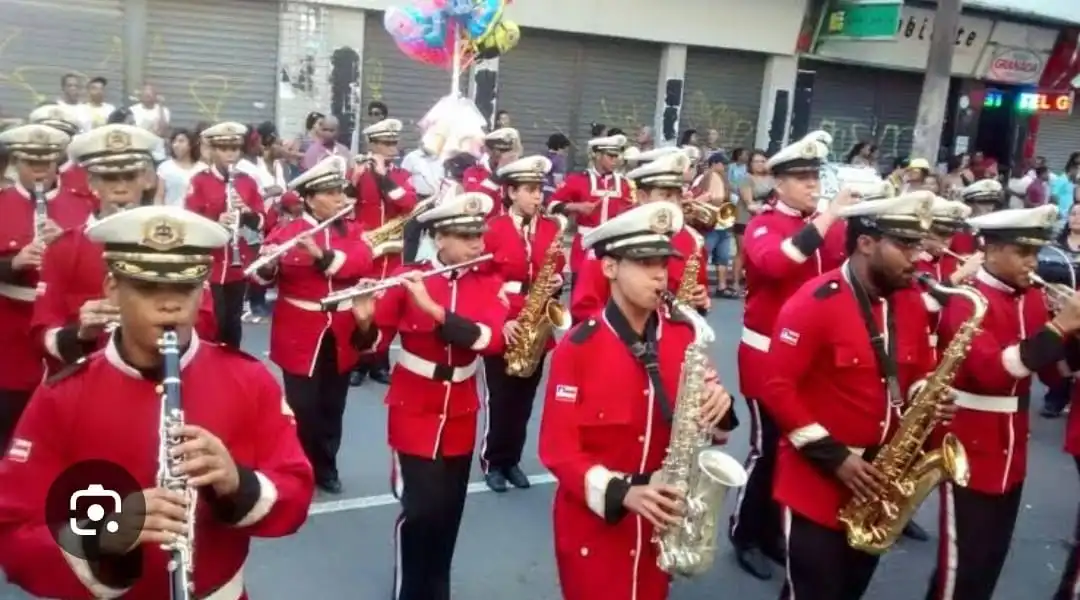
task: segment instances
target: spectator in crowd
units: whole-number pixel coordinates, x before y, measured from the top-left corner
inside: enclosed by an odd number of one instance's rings
[[[1076,182],[1080,174],[1080,151],[1070,154],[1061,173],[1053,175],[1050,179],[1050,191],[1052,199],[1058,207],[1060,217],[1064,222],[1072,206],[1077,202],[1076,193]]]
[[[437,154],[431,153],[422,144],[405,155],[401,163],[401,168],[410,173],[410,182],[420,200],[424,200],[432,197],[439,191],[441,182],[446,173],[443,161]],[[403,238],[403,259],[407,264],[415,261],[423,233],[423,225],[415,219],[406,222]]]
[[[706,157],[711,156],[713,153],[725,150],[721,145],[719,130],[711,128],[707,131],[706,140],[704,144],[704,153]],[[731,173],[731,168],[737,164],[737,159],[735,155],[735,150],[731,155],[732,163],[728,167],[728,174],[730,179]]]
[[[62,76],[60,81],[61,87],[60,94],[55,103],[61,106],[65,107],[74,112],[78,112],[80,105],[81,77],[73,73],[69,73]]]
[[[165,142],[170,130],[171,114],[168,108],[163,104],[163,100],[152,85],[147,84],[141,89],[138,102],[129,107],[135,126],[148,130],[163,139],[153,151],[154,162],[161,163],[167,158]]]
[[[497,110],[494,121],[494,128],[497,129],[511,127],[511,118],[510,113],[506,110]]]
[[[159,199],[157,203],[166,205],[183,207],[190,180],[193,174],[206,166],[199,159],[199,139],[193,132],[182,128],[174,131],[170,137],[168,146],[170,157],[159,166],[157,171],[160,182],[158,195]]]
[[[590,139],[604,136],[607,128],[605,124],[593,122],[590,126]]]
[[[80,106],[79,115],[81,121],[80,125],[83,131],[88,131],[106,124],[110,114],[115,110],[115,106],[105,101],[105,92],[107,84],[106,78],[100,76],[90,79],[86,86],[87,98],[86,103]]]
[[[746,148],[742,147],[736,147],[731,154],[731,162],[727,167],[727,176],[733,190],[739,190],[742,186],[745,179],[748,173],[748,165],[750,154]],[[715,152],[720,150],[713,150],[710,155]],[[717,130],[710,130],[711,133]]]
[[[845,163],[855,166],[877,168],[878,160],[878,147],[871,142],[861,141],[853,145],[846,157]]]
[[[732,228],[722,229],[714,228],[704,232],[707,257],[715,271],[717,279],[716,296],[722,298],[738,298],[738,290],[729,283],[729,269],[731,265],[733,242]],[[723,152],[715,152],[705,159],[705,169],[694,193],[695,199],[707,202],[715,207],[731,201],[732,194],[726,171],[729,160]]]
[[[389,117],[389,113],[387,105],[380,101],[373,101],[368,104],[367,111],[368,120],[367,125],[372,125]]]
[[[655,142],[653,128],[643,124],[638,131],[636,136],[635,143],[639,150],[643,152],[651,150],[655,147]]]
[[[563,182],[569,167],[567,158],[571,148],[571,143],[568,137],[561,133],[554,133],[548,137],[546,156],[552,163],[552,168],[546,177],[545,186],[545,193],[550,194]]]
[[[327,115],[321,119],[314,141],[308,148],[301,161],[301,169],[306,170],[311,168],[329,156],[341,156],[347,159],[352,158],[349,148],[337,141],[339,125],[338,119],[332,115]]]
[[[922,179],[922,189],[929,191],[937,195],[942,195],[942,184],[941,177],[936,173],[930,172]]]
[[[681,133],[678,139],[678,147],[695,146],[698,144],[698,137],[696,129],[687,129]]]
[[[743,296],[742,290],[744,257],[743,238],[747,224],[752,217],[760,212],[771,201],[775,188],[775,183],[767,166],[767,154],[761,149],[749,153],[747,176],[743,178],[736,207],[736,222],[732,230],[735,241],[735,254],[732,264],[733,277],[735,289]]]
[[[1026,187],[1024,198],[1024,206],[1028,208],[1039,206],[1050,202],[1050,173],[1048,168],[1045,166],[1037,166],[1034,170],[1034,177]]]

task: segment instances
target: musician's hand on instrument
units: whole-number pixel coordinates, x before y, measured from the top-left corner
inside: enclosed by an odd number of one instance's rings
[[[322,259],[324,252],[314,241],[312,235],[308,234],[301,234],[297,239],[297,244],[316,260]]]
[[[122,503],[121,510],[110,517],[119,526],[115,535],[104,532],[99,535],[102,553],[121,556],[144,544],[155,546],[170,544],[179,536],[186,535],[188,531],[186,510],[187,498],[178,492],[160,488],[150,488],[127,496]],[[129,533],[136,530],[140,533],[132,544]]]
[[[730,395],[722,385],[718,382],[708,382],[705,388],[705,398],[701,406],[700,412],[698,416],[699,424],[704,427],[711,428],[715,427],[727,413],[730,409],[732,404],[732,399]]]
[[[259,256],[266,256],[274,254],[278,249],[280,245],[274,244],[263,244],[259,249]]]
[[[424,282],[424,276],[422,272],[418,271],[411,271],[402,275],[403,285],[415,304],[420,308],[426,312],[430,309],[434,302],[431,298]]]
[[[695,308],[708,308],[710,304],[710,300],[707,287],[699,284],[694,289],[691,295],[689,303]]]
[[[12,259],[12,268],[16,271],[39,268],[41,264],[44,251],[44,244],[42,240],[35,240],[21,249]]]
[[[984,263],[984,254],[980,251],[971,256],[960,265],[953,274],[950,275],[950,280],[954,285],[958,285],[966,281],[975,276]]]
[[[89,341],[97,339],[109,324],[116,321],[119,317],[119,309],[114,305],[103,299],[86,301],[80,308],[78,338],[84,341]]]
[[[283,188],[277,185],[272,185],[263,190],[264,197],[274,197],[282,195],[284,192]]]
[[[232,227],[237,221],[237,214],[233,211],[224,211],[219,215],[218,219],[218,223],[226,227]]]
[[[1080,330],[1080,294],[1074,293],[1067,300],[1057,303],[1057,312],[1052,323],[1065,333],[1071,333]]]
[[[569,213],[587,215],[593,213],[600,203],[598,202],[572,202],[564,205],[564,210]]]
[[[374,316],[377,294],[370,293],[359,296],[353,298],[351,302],[351,310],[358,324],[363,325],[370,326]],[[362,288],[376,283],[374,280],[364,279],[357,283],[357,287]]]
[[[937,419],[944,423],[950,423],[958,412],[958,408],[955,402],[956,396],[955,391],[950,389],[941,399],[936,406],[935,412]]]
[[[372,155],[371,162],[373,168],[376,174],[383,176],[387,174],[388,170],[387,159],[380,155]]]
[[[195,425],[186,425],[171,433],[186,439],[170,451],[173,457],[184,457],[179,468],[179,472],[189,477],[189,484],[193,487],[211,486],[219,496],[227,496],[236,492],[239,487],[239,474],[235,463],[224,443],[215,435],[203,428]]]
[[[679,490],[673,486],[652,481],[646,485],[631,486],[623,500],[623,506],[628,510],[643,517],[660,530],[665,529],[680,522],[684,509],[682,501],[683,496]]]
[[[517,338],[520,333],[520,324],[515,320],[510,320],[505,323],[503,327],[503,334],[505,339],[508,344],[515,343]]]
[[[848,188],[844,188],[833,198],[829,201],[829,205],[827,211],[834,216],[839,216],[840,209],[855,204],[861,200],[861,195],[855,191]]]
[[[46,245],[51,243],[63,233],[63,229],[54,221],[51,219],[46,219],[42,227],[41,234],[42,240]]]
[[[885,476],[870,463],[864,460],[861,456],[851,453],[837,470],[836,475],[854,494],[857,499],[862,502],[870,501],[881,496],[884,492],[888,482]]]

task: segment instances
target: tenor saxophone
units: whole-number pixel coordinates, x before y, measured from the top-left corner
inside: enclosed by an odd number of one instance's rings
[[[657,562],[660,569],[672,575],[692,577],[706,572],[715,560],[718,529],[724,499],[729,488],[744,486],[749,475],[738,461],[712,446],[712,431],[698,421],[706,395],[707,375],[710,369],[707,352],[708,345],[715,341],[715,334],[706,321],[692,308],[678,301],[667,291],[662,296],[672,310],[693,326],[695,338],[686,350],[674,409],[671,436],[663,464],[657,475],[658,482],[676,487],[685,495],[685,515],[679,524],[654,534],[653,540],[657,548]]]
[[[507,375],[525,378],[532,376],[540,364],[548,340],[556,329],[564,329],[568,326],[569,311],[552,297],[554,277],[558,274],[555,270],[559,259],[564,252],[564,236],[568,220],[560,215],[554,215],[559,223],[559,231],[546,252],[544,263],[531,286],[523,308],[517,319],[519,326],[519,333],[513,343],[509,344],[504,354]]]
[[[195,520],[196,492],[189,484],[187,476],[179,474],[177,470],[184,457],[171,456],[171,451],[184,440],[173,434],[174,430],[184,425],[184,416],[181,399],[180,380],[180,352],[178,336],[175,330],[167,328],[159,341],[159,350],[163,358],[163,380],[158,389],[161,394],[161,414],[159,424],[159,434],[157,487],[182,494],[188,499],[186,524],[187,532],[162,548],[168,553],[167,567],[169,574],[171,600],[189,600],[194,597],[193,571],[194,567]]]
[[[688,228],[687,230],[695,240],[696,244],[694,252],[686,259],[679,287],[675,295],[675,299],[680,303],[685,304],[689,304],[698,286],[698,280],[702,266],[700,254],[705,241],[702,236],[696,232]]]
[[[942,480],[949,479],[958,485],[965,486],[969,478],[969,466],[965,451],[959,440],[951,433],[945,435],[940,448],[927,451],[924,446],[933,429],[939,424],[936,409],[950,391],[950,386],[985,316],[988,306],[986,298],[971,286],[948,287],[939,284],[927,276],[919,276],[936,293],[960,296],[974,305],[973,315],[963,323],[943,354],[940,362],[911,400],[901,418],[898,429],[876,455],[872,464],[890,481],[882,497],[866,502],[852,499],[838,512],[838,520],[845,528],[848,542],[853,548],[872,554],[882,554],[895,543],[921,503]]]

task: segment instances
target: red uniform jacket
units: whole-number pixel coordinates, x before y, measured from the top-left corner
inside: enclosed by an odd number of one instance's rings
[[[81,228],[66,231],[46,249],[31,325],[31,334],[39,349],[44,351],[49,372],[54,374],[61,368],[104,346],[109,336],[104,334],[96,342],[84,343],[78,342],[79,316],[81,307],[88,301],[100,299],[104,296],[104,285],[107,274],[103,245],[89,239]],[[206,288],[202,294],[196,329],[202,340],[213,340],[218,332],[211,292]]]
[[[578,325],[559,342],[552,356],[539,439],[539,457],[558,480],[553,509],[554,540],[562,597],[567,600],[662,600],[667,597],[670,578],[658,568],[651,524],[635,514],[625,514],[605,502],[608,485],[614,477],[639,476],[642,480],[661,467],[671,435],[670,425],[663,419],[652,385],[641,363],[635,359],[613,328],[605,312]],[[691,328],[661,313],[656,332],[661,379],[669,402],[675,403],[686,348],[694,336]]]
[[[815,278],[801,287],[784,305],[776,320],[776,329],[764,367],[770,375],[760,398],[782,432],[774,485],[775,499],[796,513],[826,527],[837,528],[836,513],[850,498],[850,492],[838,479],[827,474],[808,454],[815,446],[825,443],[847,446],[850,451],[860,454],[887,441],[898,423],[901,409],[891,404],[855,295],[842,269],[837,269]],[[919,293],[914,287],[896,292],[872,307],[881,335],[889,335],[885,316],[896,317],[894,351],[901,390],[910,397],[910,391],[934,366],[934,357],[926,338],[927,316]]]
[[[839,267],[845,259],[845,226],[840,221],[833,225],[822,240],[807,218],[781,201],[777,202],[749,221],[743,238],[747,294],[745,303],[743,329],[737,357],[741,392],[745,397],[760,399],[769,372],[764,358],[769,349],[769,340],[774,332],[774,322],[784,303],[806,282],[823,273]]]
[[[31,392],[41,381],[43,374],[42,355],[39,344],[35,342],[30,330],[40,272],[36,269],[12,271],[11,262],[21,249],[34,241],[36,207],[31,194],[18,184],[0,191],[0,348],[4,348],[4,357],[0,362],[0,389]],[[60,187],[46,194],[48,215],[59,227],[66,229],[81,227],[89,215],[89,206],[83,198],[64,188]]]
[[[491,168],[482,163],[478,163],[465,170],[462,176],[462,185],[465,192],[476,192],[485,194],[493,200],[492,208],[488,216],[489,219],[505,214],[507,210],[504,198],[505,194],[503,186],[495,182]]]
[[[80,165],[72,161],[68,161],[59,167],[59,178],[61,187],[72,192],[86,200],[90,205],[91,209],[95,211],[99,208],[100,202],[96,195],[92,191],[89,185],[89,179],[87,171]]]
[[[610,285],[602,270],[602,261],[594,257],[591,252],[575,272],[576,276],[571,292],[571,302],[570,311],[574,322],[577,323],[597,315],[604,307],[610,297]],[[698,284],[708,287],[708,264],[702,236],[691,228],[685,227],[672,238],[673,247],[682,255],[671,257],[668,262],[668,289],[674,293],[680,288],[687,257],[698,253],[700,266],[697,276]]]
[[[417,307],[403,286],[390,288],[377,302],[374,320],[379,332],[374,344],[376,352],[385,352],[396,335],[401,335],[401,349],[393,369],[385,401],[388,407],[388,444],[397,452],[424,457],[468,455],[472,452],[476,436],[476,419],[479,402],[475,377],[479,354],[502,354],[504,347],[502,331],[506,316],[506,307],[498,297],[502,281],[496,276],[483,273],[474,268],[454,277],[454,271],[424,279],[430,297],[446,309],[446,321],[441,325]],[[431,261],[407,269],[401,268],[398,273],[414,269],[426,271],[436,267]]]
[[[1018,345],[1022,340],[1038,332],[1050,318],[1043,291],[1033,288],[1019,293],[985,271],[979,270],[974,285],[988,300],[989,308],[981,326],[981,333],[975,337],[953,382],[958,410],[949,427],[965,448],[970,466],[970,488],[984,493],[1003,494],[1023,482],[1026,474],[1027,443],[1029,434],[1029,400],[1031,388],[1031,372],[1021,363]],[[970,317],[973,310],[969,302],[957,298],[943,308],[939,330],[939,352],[944,350],[962,323]],[[1054,365],[1039,374],[1041,379],[1052,381],[1060,376]]]
[[[538,215],[531,223],[527,232],[523,234],[520,216],[508,214],[491,218],[484,240],[486,252],[493,253],[495,258],[486,265],[503,280],[502,290],[509,303],[508,320],[516,319],[523,307],[532,284],[543,266],[549,249],[557,243],[560,249],[555,266],[555,272],[560,278],[565,264],[565,255],[561,250],[561,240],[556,238],[560,232],[560,225],[556,220]],[[548,343],[549,349],[555,344],[552,338]]]
[[[101,581],[87,563],[61,551],[49,530],[65,525],[45,522],[44,515],[50,489],[74,463],[103,459],[123,468],[141,489],[156,486],[161,402],[156,380],[143,379],[139,372],[125,363],[113,343],[72,372],[39,387],[18,425],[11,448],[0,465],[0,563],[8,579],[34,596],[76,599],[101,597],[155,600],[168,597],[167,554],[158,547],[146,545],[124,558],[141,562],[141,577],[134,581]],[[297,440],[294,420],[283,401],[281,387],[258,359],[195,338],[181,357],[182,402],[187,423],[204,427],[223,441],[241,471],[241,487],[232,506],[226,507],[207,489],[199,489],[195,536],[195,555],[202,557],[194,573],[195,596],[202,597],[223,586],[232,592],[221,597],[243,598],[243,582],[239,578],[252,537],[281,537],[293,533],[304,523],[313,495],[313,474]],[[77,477],[67,479],[73,491],[88,484]],[[122,497],[138,490],[112,489]],[[102,482],[113,488],[124,482]],[[112,573],[127,573],[114,566]]]
[[[255,274],[255,280],[264,285],[278,284],[278,300],[275,304],[270,336],[270,359],[285,372],[295,375],[312,376],[319,350],[328,332],[333,333],[336,349],[338,371],[344,373],[351,369],[359,359],[359,351],[351,342],[357,324],[350,310],[351,302],[345,302],[339,307],[324,311],[318,301],[331,293],[344,289],[356,283],[362,275],[370,270],[372,261],[370,248],[360,238],[359,226],[352,222],[340,221],[315,234],[314,242],[327,253],[324,262],[317,264],[309,253],[298,245],[279,258],[277,267]],[[319,223],[308,213],[278,229],[265,240],[266,245],[280,244],[294,238],[311,229]]]
[[[221,215],[228,211],[227,185],[221,173],[215,168],[200,169],[191,179],[184,207],[217,222]],[[250,247],[243,235],[238,235],[238,243],[242,260],[240,265],[232,265],[232,253],[231,244],[213,252],[213,263],[210,278],[211,284],[221,284],[237,282],[244,280],[243,269],[250,263],[254,256],[254,252]],[[264,204],[258,183],[251,177],[243,173],[235,172],[233,184],[236,193],[250,212],[242,214],[242,225],[261,231],[265,225],[265,213]]]
[[[963,256],[968,256],[980,251],[978,235],[970,232],[960,232],[952,236],[949,248],[954,252]]]
[[[570,264],[572,272],[577,272],[586,255],[581,242],[581,237],[590,231],[633,206],[631,185],[622,174],[610,173],[602,175],[591,169],[587,171],[568,174],[561,185],[547,201],[547,208],[554,213],[562,203],[592,203],[598,205],[590,214],[576,214],[577,233],[574,238],[570,256]]]
[[[356,220],[362,227],[363,231],[370,231],[382,226],[389,220],[406,215],[416,207],[417,196],[409,180],[411,175],[405,170],[395,166],[388,166],[387,176],[378,176],[372,168],[366,170],[353,180],[357,192]],[[401,254],[388,254],[375,259],[369,276],[379,279],[386,277],[401,264]]]

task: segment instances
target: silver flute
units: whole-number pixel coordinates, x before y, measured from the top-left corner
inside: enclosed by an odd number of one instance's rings
[[[340,219],[346,216],[352,212],[354,208],[354,204],[350,202],[342,209],[333,215],[312,228],[304,231],[285,242],[277,246],[272,253],[261,256],[250,264],[244,271],[245,277],[249,277],[260,269],[268,265],[282,256],[295,247],[304,236],[311,236],[327,228]]]
[[[372,284],[363,283],[331,294],[323,298],[319,303],[325,308],[332,307],[342,302],[367,295],[374,294],[403,284],[407,279],[401,275],[384,279],[379,282]],[[489,253],[478,257],[452,265],[448,265],[427,271],[420,272],[424,278],[471,266],[491,260],[495,256]]]
[[[172,450],[183,442],[183,438],[173,434],[174,430],[184,426],[184,412],[182,407],[180,373],[180,351],[178,335],[174,329],[167,328],[159,340],[159,350],[163,359],[163,382],[158,388],[161,394],[161,413],[159,425],[159,435],[157,487],[184,495],[188,502],[186,508],[186,534],[178,536],[170,543],[162,546],[169,556],[167,567],[169,575],[171,600],[189,600],[194,597],[193,569],[194,561],[196,490],[190,486],[187,476],[178,472],[185,457],[171,455]]]
[[[35,235],[37,241],[44,241],[45,228],[48,220],[48,211],[47,200],[44,185],[41,181],[34,184],[33,194],[35,203]]]
[[[230,247],[231,257],[230,266],[238,266],[242,265],[242,259],[240,249],[240,201],[235,186],[235,167],[232,165],[228,165],[225,176],[227,189],[226,190],[226,209],[234,218],[230,227],[231,231],[231,236]]]

